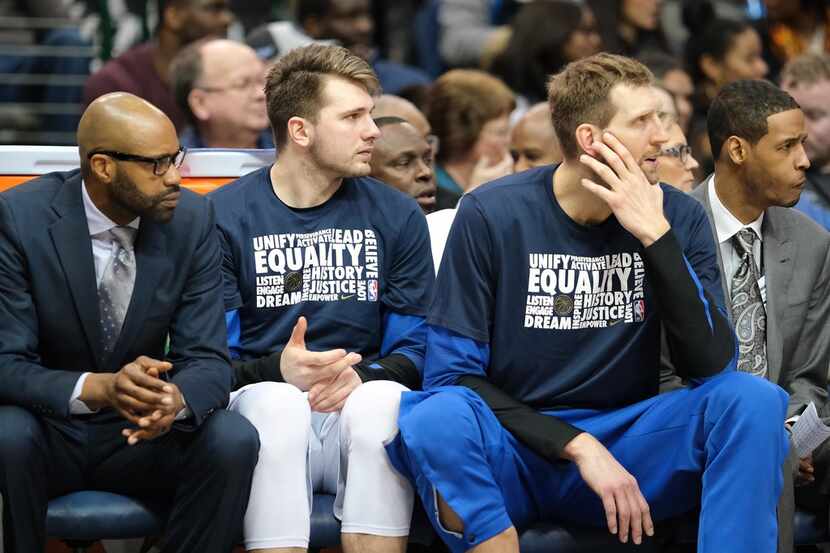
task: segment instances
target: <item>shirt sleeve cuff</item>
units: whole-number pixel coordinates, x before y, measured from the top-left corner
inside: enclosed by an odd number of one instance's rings
[[[91,410],[80,398],[86,378],[89,376],[90,372],[85,372],[80,376],[73,389],[69,402],[69,410],[71,415],[83,415],[97,413],[99,410]]]
[[[185,406],[178,412],[174,420],[175,421],[180,421],[188,419],[192,416],[192,412],[187,405],[186,400],[182,398]]]

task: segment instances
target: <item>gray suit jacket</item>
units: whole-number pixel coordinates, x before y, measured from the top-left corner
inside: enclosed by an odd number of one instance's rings
[[[771,206],[766,211],[762,225],[764,273],[766,278],[767,300],[767,336],[768,378],[790,394],[787,416],[798,415],[812,400],[820,411],[827,401],[828,370],[830,366],[830,234],[797,210]],[[712,215],[707,180],[690,193],[703,205],[712,225],[713,236],[717,236]],[[729,296],[719,247],[718,256],[725,299]],[[730,310],[728,299],[725,307]]]

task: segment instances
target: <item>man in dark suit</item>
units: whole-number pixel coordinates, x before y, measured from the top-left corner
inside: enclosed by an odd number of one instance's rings
[[[94,489],[168,500],[172,506],[162,542],[164,552],[229,552],[240,535],[259,441],[254,428],[241,415],[224,411],[231,383],[221,293],[220,252],[210,203],[179,187],[178,167],[183,158],[172,122],[150,103],[124,92],[99,97],[83,114],[78,130],[81,170],[46,175],[0,195],[0,488],[3,498],[4,545],[6,553],[44,551],[47,500],[75,490]]]
[[[740,358],[738,368],[757,375],[779,385],[789,393],[786,424],[792,424],[812,401],[820,411],[827,401],[827,377],[830,357],[830,234],[798,211],[790,208],[797,203],[805,181],[805,171],[810,165],[803,146],[806,136],[804,115],[796,102],[786,93],[767,81],[737,81],[722,90],[710,108],[708,118],[709,135],[715,160],[715,174],[690,193],[704,205],[719,245],[718,256],[727,308],[739,339]],[[808,484],[828,476],[816,473],[811,456],[798,460],[797,484]],[[783,497],[793,492],[785,488]],[[778,508],[786,508],[786,500]]]

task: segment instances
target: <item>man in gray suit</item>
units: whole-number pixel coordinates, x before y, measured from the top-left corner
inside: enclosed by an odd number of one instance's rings
[[[796,102],[785,92],[766,81],[742,80],[724,87],[711,106],[708,115],[708,132],[715,160],[715,173],[690,193],[706,208],[718,246],[718,255],[727,307],[739,341],[738,369],[756,374],[784,388],[790,394],[786,424],[792,424],[812,401],[821,412],[826,408],[828,371],[830,357],[830,234],[798,211],[789,208],[797,203],[805,182],[805,172],[810,164],[804,149],[806,136],[804,115]],[[830,468],[825,460],[821,471],[808,455],[797,464],[796,485],[829,486]],[[792,510],[791,493],[786,488],[780,509],[788,503]]]

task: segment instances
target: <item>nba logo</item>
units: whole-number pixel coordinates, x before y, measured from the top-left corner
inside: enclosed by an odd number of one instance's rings
[[[645,315],[645,307],[644,300],[641,299],[634,302],[634,322],[643,322]]]
[[[375,302],[378,298],[378,281],[374,279],[370,279],[372,280],[368,280],[368,301]]]

